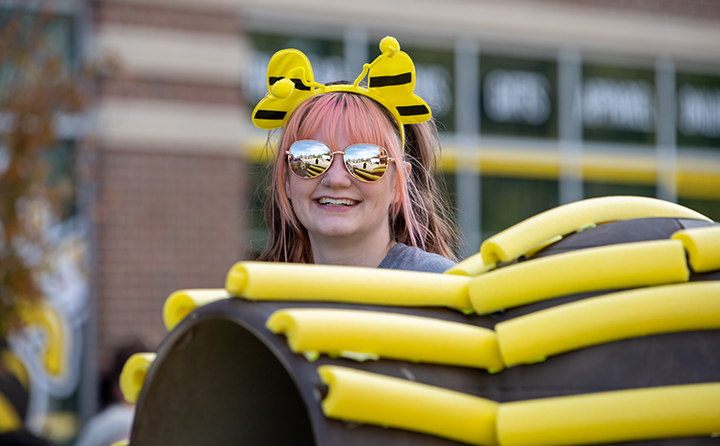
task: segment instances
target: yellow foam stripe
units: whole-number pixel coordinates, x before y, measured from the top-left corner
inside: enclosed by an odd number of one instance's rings
[[[379,356],[385,358],[483,368],[495,372],[504,368],[498,348],[495,332],[481,327],[424,317],[369,311],[321,309],[285,309],[274,312],[265,325],[276,334],[285,333],[288,337],[288,342],[293,352],[319,352],[327,354],[340,355],[344,350]]]
[[[475,445],[497,445],[495,435],[497,402],[457,392],[405,380],[342,367],[324,365],[318,368],[321,380],[329,386],[329,393],[322,403],[323,412],[327,417],[415,431],[447,438]]]
[[[461,310],[471,310],[467,288],[470,278],[461,276],[371,268],[261,262],[238,262],[231,268],[226,281],[226,288],[230,294],[253,300],[286,300],[342,302],[381,305],[420,306],[444,306]]]
[[[564,205],[539,214],[515,225],[488,239],[483,243],[480,250],[485,264],[511,261],[556,236],[570,233],[587,224],[651,217],[682,217],[712,221],[699,213],[679,205],[657,199],[642,197],[622,196],[624,197],[605,197],[589,199]]]
[[[528,259],[533,257],[536,253],[545,248],[561,240],[564,236],[558,235],[554,237],[539,244],[535,246],[529,251],[523,254]]]
[[[44,364],[48,372],[53,375],[62,375],[65,371],[63,367],[66,351],[66,338],[61,320],[54,308],[44,302],[34,305],[25,305],[20,308],[20,314],[26,324],[38,326],[44,330],[46,342],[44,357]]]
[[[14,406],[12,404],[2,392],[0,392],[0,434],[17,430],[22,427],[22,421]]]
[[[532,363],[548,356],[606,342],[647,335],[672,332],[708,329],[720,329],[720,281],[712,282],[697,282],[627,291],[583,300],[541,311],[497,324],[495,328],[503,360],[509,366],[524,363]]]
[[[672,238],[681,241],[688,253],[690,265],[693,271],[699,273],[712,271],[720,269],[720,225],[716,225],[679,231],[673,234]]]
[[[126,362],[123,367],[120,378],[120,388],[127,402],[136,403],[145,380],[147,372],[156,358],[156,353],[138,353],[131,356]]]
[[[444,274],[459,275],[473,277],[494,269],[496,265],[495,263],[487,264],[484,263],[481,253],[476,254],[471,256],[445,271]]]
[[[188,315],[197,308],[219,300],[230,298],[229,293],[223,289],[192,289],[190,290],[182,290],[172,293],[166,300],[163,309],[163,316],[164,324],[169,332]]]
[[[682,243],[675,240],[662,240],[612,245],[559,254],[516,264],[473,278],[469,286],[470,299],[475,310],[482,314],[569,294],[599,290],[657,285],[688,281],[689,274]]]
[[[499,443],[503,446],[550,446],[611,443],[637,440],[697,436],[708,436],[720,432],[720,383],[711,383],[619,391],[506,403],[500,405],[497,418]]]

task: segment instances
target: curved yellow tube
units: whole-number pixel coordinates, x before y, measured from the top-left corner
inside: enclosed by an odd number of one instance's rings
[[[479,315],[564,295],[598,290],[647,286],[688,281],[689,274],[682,243],[675,240],[663,240],[612,245],[570,252],[541,258],[505,267],[473,278],[469,286],[470,301]]]
[[[712,221],[703,215],[680,205],[652,198],[624,196],[589,199],[557,207],[525,220],[486,240],[482,245],[480,251],[485,264],[512,261],[536,247],[557,236],[570,233],[587,224],[651,217],[682,217]]]
[[[145,380],[147,372],[156,358],[156,353],[138,353],[131,356],[126,362],[123,367],[120,378],[120,389],[127,402],[132,403],[136,403]]]
[[[182,290],[174,292],[166,299],[163,309],[163,321],[168,331],[170,331],[188,315],[197,308],[216,301],[226,299],[231,297],[225,289],[193,289],[189,290]]]
[[[495,433],[497,402],[457,392],[405,380],[342,367],[324,365],[317,369],[322,381],[329,386],[329,393],[322,403],[323,412],[327,417],[415,431],[452,439],[474,445],[482,445],[493,446],[497,445]]]
[[[424,317],[369,311],[322,309],[283,309],[273,313],[265,324],[275,334],[284,333],[288,336],[288,342],[293,352],[319,352],[332,355],[340,355],[345,351],[357,352],[385,358],[483,368],[495,372],[504,368],[498,348],[495,331],[470,325]]]
[[[497,420],[498,441],[503,446],[551,446],[612,443],[639,440],[679,437],[704,436],[720,433],[720,383],[710,383],[618,391],[505,403],[499,406]]]
[[[473,277],[494,269],[497,265],[495,263],[485,264],[480,252],[471,256],[445,271],[444,274],[459,275]]]
[[[259,262],[238,262],[229,271],[226,282],[226,288],[230,294],[253,300],[323,301],[383,305],[416,306],[442,306],[462,310],[471,310],[467,288],[470,278],[460,276],[385,269],[318,265]]]
[[[532,363],[552,355],[593,345],[628,338],[662,333],[708,329],[720,329],[720,281],[712,282],[697,282],[627,291],[583,300],[537,312],[497,324],[495,328],[503,360],[509,366],[525,363]]]
[[[673,234],[672,238],[681,241],[688,253],[690,266],[694,272],[699,273],[712,271],[720,269],[720,224],[714,226],[710,226],[679,231]]]

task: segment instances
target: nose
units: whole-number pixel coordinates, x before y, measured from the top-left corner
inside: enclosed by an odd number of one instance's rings
[[[342,152],[336,152],[334,155],[333,161],[325,173],[322,181],[322,185],[335,189],[349,187],[352,183],[349,173],[344,165],[344,157]]]

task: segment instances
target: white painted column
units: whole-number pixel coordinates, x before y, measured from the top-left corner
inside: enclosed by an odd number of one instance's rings
[[[657,162],[656,179],[656,196],[661,199],[673,202],[677,202],[676,163],[677,154],[676,131],[676,94],[675,67],[671,59],[663,58],[656,61],[655,68],[655,77],[657,100],[656,139],[656,158]]]
[[[559,204],[565,204],[584,199],[582,164],[583,138],[582,102],[582,59],[580,53],[574,49],[565,49],[560,52],[558,59],[558,123],[560,156],[559,165]]]
[[[480,105],[479,45],[473,40],[458,40],[455,45],[455,113],[457,154],[456,173],[456,190],[459,226],[465,240],[460,252],[461,257],[465,258],[478,252],[482,241],[481,220],[481,175],[479,167]]]
[[[345,32],[343,38],[345,65],[345,69],[347,73],[346,78],[347,81],[354,81],[357,76],[361,73],[364,63],[370,63],[369,47],[369,39],[367,31],[361,28],[348,28]]]

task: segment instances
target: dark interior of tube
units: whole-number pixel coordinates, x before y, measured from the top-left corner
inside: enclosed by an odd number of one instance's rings
[[[191,328],[174,343],[153,372],[152,384],[143,397],[143,416],[137,419],[131,439],[133,446],[152,445],[215,445],[315,445],[309,418],[301,397],[286,370],[266,346],[251,333],[236,323],[222,319],[209,319],[201,322]]]

